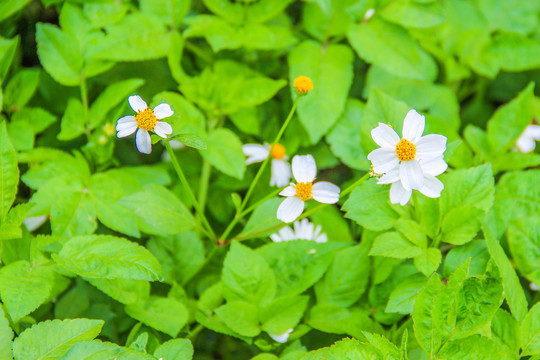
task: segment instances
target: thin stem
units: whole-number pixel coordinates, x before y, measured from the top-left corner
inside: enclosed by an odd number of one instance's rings
[[[169,139],[163,139],[166,148],[171,158],[172,163],[179,178],[183,186],[187,192],[193,205],[193,206],[200,217],[209,234],[211,238],[215,240],[216,236],[213,230],[203,212],[200,207],[198,202],[192,191],[186,178],[178,162],[175,154],[169,143]]]
[[[83,106],[85,118],[85,133],[87,137],[88,141],[90,141],[90,136],[89,121],[88,116],[89,118],[89,105],[87,88],[86,84],[86,80],[82,74],[81,73],[80,93],[81,97],[81,101]]]
[[[207,199],[208,189],[211,172],[211,165],[209,161],[205,159],[202,166],[202,170],[200,179],[199,186],[198,200],[202,211],[204,212]]]
[[[228,243],[232,242],[234,240],[240,241],[256,237],[265,234],[269,232],[276,231],[282,228],[288,224],[285,223],[281,223],[254,233],[249,234],[231,239]],[[340,196],[342,197],[347,195],[359,185],[368,179],[370,175],[367,172],[365,175],[341,192]],[[319,204],[319,205],[303,213],[297,220],[303,219],[309,216],[318,211],[329,204]]]
[[[247,209],[243,211],[240,215],[241,219],[243,217],[255,209],[263,203],[265,202],[269,199],[274,197],[279,194],[282,190],[283,189],[279,188],[277,189],[258,201]]]
[[[221,236],[219,240],[220,243],[224,243],[227,237],[233,229],[237,222],[242,218],[242,214],[244,209],[254,190],[271,157],[271,154],[276,143],[280,141],[282,136],[293,117],[299,100],[301,96],[297,96],[289,113],[286,119],[270,147],[270,150],[267,157],[263,162],[249,188],[242,202],[237,211],[234,219],[229,225]]]

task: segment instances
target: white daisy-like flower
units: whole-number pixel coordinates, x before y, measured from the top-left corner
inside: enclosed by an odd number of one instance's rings
[[[425,175],[437,172],[430,168],[429,160],[441,157],[446,149],[447,138],[443,135],[433,134],[422,136],[425,126],[425,117],[417,112],[413,109],[408,112],[404,120],[403,129],[403,138],[400,139],[399,135],[388,125],[381,123],[370,132],[374,140],[381,148],[373,150],[367,157],[372,163],[374,172],[378,174],[385,174],[397,168],[399,177],[402,187],[406,190],[420,190],[424,187]],[[420,162],[424,162],[423,168]],[[435,165],[440,165],[438,161]],[[429,181],[433,181],[431,177]]]
[[[286,186],[289,182],[291,178],[291,167],[287,160],[286,150],[283,145],[276,143],[270,153],[271,146],[267,143],[263,145],[255,144],[249,144],[243,145],[243,153],[247,156],[246,163],[247,165],[258,162],[264,161],[269,155],[272,157],[271,170],[271,178],[270,185],[280,187]]]
[[[281,334],[269,334],[270,337],[277,342],[281,343],[285,343],[288,339],[290,335],[290,334],[293,330],[292,328]]]
[[[540,141],[540,125],[528,125],[520,136],[516,142],[516,146],[519,151],[523,153],[528,153],[534,150],[536,145],[535,141]]]
[[[442,155],[429,160],[418,160],[423,173],[424,180],[422,188],[418,190],[426,196],[433,198],[439,197],[445,185],[435,177],[445,172],[448,166]],[[400,167],[396,167],[378,179],[378,184],[391,184],[390,193],[390,199],[391,203],[404,205],[408,203],[412,194],[412,189],[406,189],[402,184],[400,176]]]
[[[328,241],[326,233],[321,233],[321,226],[317,224],[317,227],[306,219],[301,219],[303,220],[294,222],[294,230],[287,226],[284,227],[277,233],[270,235],[271,239],[275,242],[279,242],[297,240],[305,240],[314,241],[318,243],[324,243]]]
[[[116,126],[117,134],[119,138],[127,137],[137,131],[135,137],[136,147],[140,153],[150,154],[152,150],[151,143],[151,138],[148,131],[152,131],[162,138],[167,138],[173,131],[171,125],[161,120],[174,114],[169,104],[164,103],[157,105],[152,111],[148,106],[144,100],[138,95],[128,97],[128,101],[132,109],[138,114],[125,116],[119,119]]]
[[[281,191],[279,195],[287,197],[280,205],[277,211],[277,218],[284,222],[289,223],[295,220],[302,214],[305,204],[303,203],[311,198],[319,202],[329,204],[334,204],[339,200],[340,190],[337,186],[329,182],[320,181],[314,184],[317,170],[314,158],[310,155],[295,156],[292,161],[292,171],[297,183],[292,183]]]

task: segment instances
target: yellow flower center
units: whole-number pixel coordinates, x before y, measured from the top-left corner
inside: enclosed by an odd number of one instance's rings
[[[313,184],[310,182],[307,182],[303,183],[297,183],[296,186],[296,196],[300,198],[303,201],[305,201],[312,198],[313,196],[312,192]]]
[[[416,146],[412,143],[409,141],[405,139],[401,139],[397,145],[396,146],[396,152],[397,156],[400,161],[410,161],[414,159],[415,158],[416,150]]]
[[[286,151],[283,145],[276,143],[273,148],[271,154],[271,156],[272,158],[280,160],[284,158],[286,154]]]
[[[312,90],[313,88],[313,84],[311,79],[305,76],[301,75],[296,78],[295,77],[294,83],[293,85],[296,91],[300,94],[305,94]]]
[[[136,120],[138,124],[138,128],[141,128],[147,130],[153,130],[158,120],[154,114],[154,113],[150,108],[146,108],[146,109],[139,112],[135,115],[135,120]]]

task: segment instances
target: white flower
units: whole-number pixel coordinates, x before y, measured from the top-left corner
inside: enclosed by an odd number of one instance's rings
[[[269,332],[269,336],[277,342],[281,343],[285,343],[288,339],[290,334],[293,330],[292,328],[283,333],[284,334],[270,334]]]
[[[519,151],[524,153],[528,153],[534,150],[536,146],[535,141],[540,141],[540,125],[528,125],[520,136],[516,142],[516,146]]]
[[[438,168],[430,168],[434,165],[428,161],[441,157],[446,149],[447,138],[443,135],[433,134],[422,136],[425,125],[425,117],[414,110],[410,110],[404,120],[402,140],[390,126],[382,123],[371,131],[372,138],[381,148],[375,150],[368,154],[368,158],[372,163],[374,172],[383,175],[397,169],[397,173],[392,173],[393,178],[398,175],[402,187],[406,190],[420,190],[424,187],[425,175],[435,173]],[[433,181],[434,177],[428,179],[428,183]],[[440,166],[440,162],[436,161],[435,165]],[[420,166],[422,161],[425,166]]]
[[[540,289],[536,284],[531,282],[529,285],[529,286],[532,291],[536,291],[540,290]]]
[[[339,200],[340,188],[329,182],[319,182],[312,184],[315,179],[317,170],[314,158],[311,155],[295,156],[292,161],[292,170],[294,177],[298,183],[294,184],[292,183],[280,192],[280,195],[287,197],[280,205],[277,211],[277,218],[284,222],[289,223],[297,219],[302,213],[304,209],[304,202],[310,198],[322,203],[333,204]]]
[[[37,229],[48,220],[46,215],[41,215],[43,216],[30,217],[24,218],[23,222],[28,230],[29,231],[31,232]]]
[[[275,242],[289,241],[294,240],[307,240],[314,241],[318,243],[324,243],[328,241],[326,233],[321,233],[321,227],[319,224],[315,229],[315,225],[306,219],[301,219],[303,220],[294,222],[294,230],[287,226],[284,227],[277,233],[270,235],[271,239]]]
[[[159,120],[173,115],[173,111],[169,105],[165,103],[159,104],[152,111],[148,106],[144,100],[139,95],[129,96],[128,101],[133,110],[137,113],[135,116],[131,115],[122,117],[117,122],[116,128],[118,138],[126,137],[137,131],[135,138],[136,146],[139,152],[147,154],[151,153],[151,138],[148,131],[152,131],[162,138],[167,138],[168,135],[172,134],[173,130],[170,124]]]
[[[266,143],[264,145],[250,144],[243,145],[243,153],[247,156],[246,163],[248,165],[257,162],[263,161],[270,155],[272,157],[271,172],[271,178],[270,185],[280,187],[286,186],[289,182],[291,177],[291,168],[289,163],[287,162],[288,158],[284,146],[278,143],[273,148],[271,154],[270,153],[271,146]]]

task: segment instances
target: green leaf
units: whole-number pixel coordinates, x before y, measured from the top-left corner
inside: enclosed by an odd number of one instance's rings
[[[395,224],[395,228],[408,240],[414,244],[420,247],[425,248],[427,247],[427,237],[424,231],[420,225],[416,222],[411,220],[399,219]]]
[[[14,334],[12,330],[9,326],[9,324],[5,316],[5,313],[0,305],[0,360],[13,360],[12,351],[12,341]]]
[[[425,275],[427,276],[431,275],[435,271],[436,271],[439,266],[441,262],[442,257],[441,252],[438,248],[422,248],[422,253],[414,258],[414,263],[417,269]]]
[[[483,231],[485,236],[489,251],[496,265],[500,272],[502,278],[504,290],[504,295],[510,309],[515,319],[521,322],[525,316],[528,307],[526,297],[517,275],[510,261],[507,257],[503,249],[493,234],[493,232],[487,226],[483,225]]]
[[[231,246],[230,250],[225,259],[222,274],[223,289],[225,298],[229,301],[239,300],[248,302],[256,305],[270,302],[274,296],[276,291],[276,280],[273,272],[263,258],[256,252],[238,242],[233,242]]]
[[[123,304],[131,304],[146,300],[150,293],[150,286],[149,282],[141,280],[121,279],[108,279],[88,278],[87,281],[104,293],[108,295],[115,300]]]
[[[284,11],[289,4],[293,2],[293,0],[263,0],[255,2],[246,8],[246,17],[249,22],[263,23],[277,16]]]
[[[320,349],[309,353],[300,359],[303,360],[312,360],[323,359],[327,360],[360,359],[382,359],[382,354],[372,346],[368,344],[362,343],[355,339],[345,339],[335,343],[332,347]]]
[[[20,10],[30,2],[30,0],[15,0],[13,1],[0,3],[0,21],[2,21],[9,18],[14,14]]]
[[[104,323],[102,320],[74,319],[72,320],[49,320],[39,323],[24,331],[14,342],[13,349],[15,360],[24,360],[59,359],[76,343],[86,340],[91,340],[99,334]]]
[[[305,312],[309,300],[309,296],[290,296],[277,298],[260,310],[260,320],[262,324],[262,329],[270,334],[283,334],[288,330],[297,326]]]
[[[498,152],[503,152],[513,147],[517,139],[521,134],[527,125],[531,123],[533,117],[532,106],[534,83],[530,83],[524,90],[519,93],[517,97],[497,110],[488,122],[487,129],[487,137],[492,149]]]
[[[482,240],[474,240],[463,246],[457,246],[453,248],[446,254],[443,271],[443,276],[447,277],[469,258],[470,260],[469,275],[481,275],[485,274],[487,265],[491,257],[490,256],[488,251],[486,241]]]
[[[403,0],[399,0],[390,3],[381,10],[380,15],[386,20],[410,28],[427,28],[436,26],[444,22],[445,18],[442,6],[438,3],[424,4],[420,4]]]
[[[22,260],[11,263],[0,270],[0,295],[10,317],[15,324],[22,318],[35,310],[49,298],[55,281],[54,272],[50,266],[45,266],[37,264],[33,266],[27,261]]]
[[[16,153],[10,141],[7,131],[6,122],[4,121],[0,126],[0,220],[3,221],[15,199],[18,187],[19,171],[16,157]]]
[[[407,31],[397,26],[376,18],[372,18],[368,23],[351,26],[348,35],[349,42],[361,58],[368,62],[380,66],[386,70],[401,77],[421,79],[431,81],[435,79],[437,75],[437,67],[435,62],[431,56],[423,50],[421,46],[411,36]]]
[[[231,301],[215,310],[216,313],[229,328],[243,336],[252,337],[257,336],[261,330],[259,326],[257,305],[243,301]]]
[[[158,235],[163,235],[176,234],[188,231],[194,227],[195,221],[193,217],[182,202],[178,199],[176,195],[162,186],[155,184],[144,185],[144,191],[133,194],[120,200],[120,204],[133,211],[139,217],[140,221],[141,230],[147,233]]]
[[[63,32],[57,27],[51,24],[39,23],[36,26],[37,52],[41,63],[46,71],[58,82],[63,85],[70,86],[76,86],[80,84],[81,80],[81,74],[83,63],[83,59],[79,49],[81,49],[76,39],[69,35]]]
[[[540,220],[534,216],[529,218],[522,218],[511,223],[508,230],[508,243],[515,263],[521,274],[534,283],[540,283]]]
[[[32,68],[26,68],[16,73],[10,80],[6,86],[4,97],[4,102],[9,111],[16,111],[24,107],[34,94],[38,86],[39,82],[40,70]]]
[[[368,342],[381,351],[384,355],[386,359],[401,359],[400,354],[400,350],[386,338],[381,335],[364,331],[363,334],[366,338]]]
[[[481,226],[480,221],[480,217],[484,215],[484,211],[471,205],[465,205],[456,207],[449,211],[444,218],[441,225],[441,241],[456,245],[462,245],[472,240],[477,234]]]
[[[106,359],[129,360],[156,360],[152,356],[127,348],[119,346],[115,344],[106,342],[102,342],[98,340],[93,340],[89,341],[82,341],[77,343],[68,350],[61,360],[89,360]]]
[[[450,341],[443,347],[439,353],[439,358],[444,359],[464,359],[487,360],[508,360],[512,359],[504,351],[500,345],[485,337],[478,335],[474,335],[463,339]]]
[[[114,109],[119,105],[121,101],[126,101],[127,97],[133,94],[136,89],[143,85],[145,81],[142,79],[133,78],[117,82],[110,85],[102,92],[99,95],[95,100],[90,107],[88,116],[89,122],[89,128],[93,129],[100,125],[110,111]]]
[[[312,79],[314,88],[310,93],[299,100],[298,107],[299,118],[309,135],[312,143],[317,143],[335,123],[343,111],[353,76],[352,64],[354,56],[349,47],[342,45],[328,45],[323,49],[321,44],[308,40],[295,47],[291,52],[288,59],[290,70],[289,75],[291,86],[297,76],[303,75]]]
[[[389,188],[386,186],[378,185],[375,180],[369,180],[364,182],[353,190],[349,198],[341,208],[346,212],[345,217],[350,218],[367,229],[375,231],[380,231],[389,229],[393,227],[394,223],[399,217],[398,213],[394,211],[392,207],[389,203]]]
[[[414,332],[419,344],[429,357],[433,357],[437,350],[441,345],[441,335],[438,331],[434,322],[433,315],[435,304],[435,298],[441,290],[443,286],[437,273],[435,273],[430,278],[421,291],[417,295],[412,315],[414,323]]]
[[[155,329],[165,333],[175,338],[187,322],[188,318],[188,312],[185,306],[178,301],[172,298],[167,298],[152,296],[145,302],[141,302],[134,304],[127,305],[125,308],[126,313],[131,317]]]
[[[86,132],[86,116],[85,111],[81,102],[78,98],[73,97],[69,98],[67,106],[61,121],[61,130],[57,137],[60,140],[66,141],[74,139]]]
[[[135,243],[122,238],[106,235],[90,235],[73,237],[65,243],[60,252],[54,258],[57,264],[77,274],[88,278],[109,279],[126,279],[156,281],[161,278],[161,268],[159,263],[147,249]]]
[[[270,214],[277,214],[277,210],[283,199],[281,198],[272,198],[259,205],[253,212],[244,228],[239,236],[245,237],[249,236],[258,237],[266,236],[274,232],[273,230],[269,231],[264,231],[267,229],[272,228],[282,223],[276,216],[267,216]]]
[[[3,82],[5,78],[6,79],[8,71],[9,71],[11,64],[16,52],[19,44],[20,37],[17,36],[11,39],[8,39],[0,37],[0,78]],[[0,6],[1,7],[5,6],[3,2]],[[0,16],[4,15],[6,13],[2,12]],[[10,2],[7,6],[11,6]]]
[[[413,258],[421,255],[422,249],[406,239],[406,238],[397,232],[386,232],[375,238],[373,245],[369,253],[370,256],[381,256],[404,259],[407,258]]]
[[[82,189],[74,192],[66,192],[63,199],[53,204],[50,214],[51,218],[51,224],[53,235],[68,238],[79,235],[89,235],[93,233],[97,227],[95,206],[89,198],[88,193],[86,189]]]
[[[143,13],[151,14],[157,18],[160,18],[161,22],[169,24],[173,28],[178,27],[182,22],[182,20],[190,8],[191,0],[142,0],[140,3],[140,8]]]
[[[7,130],[10,135],[10,139],[16,151],[23,151],[32,149],[34,146],[34,134],[30,126],[27,121],[11,121],[7,126]]]
[[[513,33],[496,33],[488,46],[484,51],[484,57],[496,67],[507,71],[518,72],[535,69],[540,66],[540,62],[539,58],[540,52],[540,42],[531,38]]]
[[[203,0],[203,2],[208,9],[214,13],[226,19],[230,22],[234,24],[239,24],[243,22],[244,10],[242,4],[238,3],[232,3],[227,0]]]
[[[203,150],[207,149],[207,145],[205,141],[205,140],[198,136],[193,134],[181,134],[174,136],[172,139],[176,140],[180,142],[189,147],[195,148],[196,149]]]
[[[421,274],[414,274],[406,278],[392,290],[386,307],[385,312],[394,312],[406,315],[408,314],[412,314],[416,297],[417,295],[426,284],[427,278]]]
[[[194,351],[191,342],[187,339],[174,339],[166,342],[162,344],[158,347],[154,353],[154,357],[158,359],[169,360],[191,360],[193,356]]]
[[[208,144],[208,150],[200,152],[202,156],[209,161],[212,165],[225,174],[239,179],[243,178],[246,167],[244,154],[242,150],[242,143],[236,134],[235,134],[230,130],[223,128],[219,128],[214,130],[209,134],[207,142]]]
[[[511,0],[502,0],[495,2],[487,0],[476,1],[481,12],[488,21],[489,26],[491,30],[501,30],[526,35],[533,31],[538,24],[538,19],[535,15],[540,9],[538,2],[522,2],[516,3]]]
[[[355,246],[343,249],[335,255],[333,262],[323,278],[315,287],[315,292],[319,303],[327,302],[347,307],[355,303],[365,291],[369,278],[370,263],[367,254],[369,248],[363,243]]]
[[[514,319],[510,313],[502,309],[498,309],[493,318],[491,324],[491,339],[501,345],[505,350],[508,355],[512,358],[518,358],[520,346],[520,324]]]
[[[45,110],[41,108],[24,107],[13,114],[11,121],[13,123],[20,122],[29,127],[34,134],[38,134],[42,132],[46,129],[53,123],[57,120],[56,116]]]
[[[521,356],[534,355],[540,354],[540,303],[537,303],[531,308],[524,318],[521,324],[521,342],[520,340],[522,351]]]

